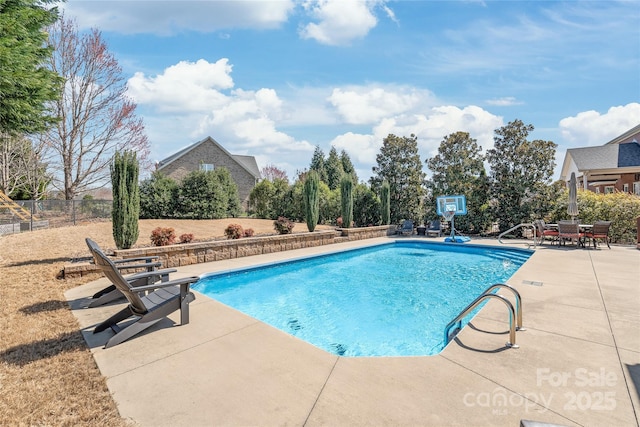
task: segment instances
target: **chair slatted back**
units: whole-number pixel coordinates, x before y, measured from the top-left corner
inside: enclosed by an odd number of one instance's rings
[[[558,224],[558,229],[560,237],[573,237],[578,238],[580,235],[579,224],[577,223],[560,221]]]
[[[596,221],[593,225],[591,232],[594,236],[598,235],[599,236],[603,236],[603,237],[608,235],[611,223],[611,221]]]
[[[100,267],[104,274],[127,299],[130,304],[133,311],[139,314],[143,314],[147,312],[147,308],[140,297],[138,293],[132,291],[131,287],[125,278],[121,274],[112,261],[106,256],[95,242],[88,238],[87,237],[86,242],[94,258],[96,265]]]

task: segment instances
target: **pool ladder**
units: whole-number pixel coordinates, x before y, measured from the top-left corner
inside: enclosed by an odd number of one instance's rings
[[[469,313],[486,299],[497,299],[501,301],[506,305],[509,312],[509,323],[510,335],[509,342],[506,343],[506,347],[515,348],[519,347],[516,343],[516,331],[522,331],[526,329],[522,327],[522,310],[521,297],[518,291],[512,287],[506,284],[499,283],[490,286],[479,296],[464,309],[450,322],[446,326],[444,332],[444,345],[446,346],[455,335],[461,330],[462,324],[462,319],[468,315]],[[515,297],[515,309],[511,302],[504,296],[491,292],[500,288],[508,289],[512,291]],[[453,335],[450,331],[454,328]]]

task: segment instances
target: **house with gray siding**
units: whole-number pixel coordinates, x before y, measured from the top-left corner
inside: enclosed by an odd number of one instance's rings
[[[568,183],[572,172],[574,172],[581,188],[598,193],[612,193],[616,191],[640,195],[640,124],[601,146],[584,147],[568,149],[564,161],[561,173],[561,179]]]
[[[254,156],[234,155],[230,153],[210,136],[177,152],[156,164],[156,170],[167,176],[179,181],[191,172],[198,170],[209,171],[223,167],[227,169],[237,186],[240,200],[246,209],[250,192],[262,177]]]

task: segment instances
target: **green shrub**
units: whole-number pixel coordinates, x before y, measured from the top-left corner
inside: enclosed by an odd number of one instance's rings
[[[155,219],[176,218],[176,205],[175,200],[177,199],[178,183],[173,179],[155,171],[150,178],[143,180],[140,186],[140,218],[147,219]]]
[[[637,229],[636,218],[640,216],[640,197],[631,194],[620,192],[608,194],[597,194],[593,192],[584,190],[577,190],[579,217],[581,222],[591,224],[599,220],[611,221],[610,238],[612,242],[626,244],[635,243],[637,238]],[[565,190],[558,198],[549,215],[544,219],[548,222],[555,222],[565,219],[571,219],[567,213],[568,199],[568,190]]]
[[[170,227],[165,228],[161,227],[156,227],[152,232],[150,237],[151,241],[154,246],[165,246],[170,245],[175,243],[175,238],[176,238],[174,229]]]

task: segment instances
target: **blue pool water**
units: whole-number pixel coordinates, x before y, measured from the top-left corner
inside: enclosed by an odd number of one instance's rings
[[[436,354],[444,348],[443,331],[448,322],[490,285],[506,281],[529,257],[533,251],[424,242],[398,242],[242,270],[207,275],[193,286],[195,290],[325,350],[342,356],[407,356]]]

